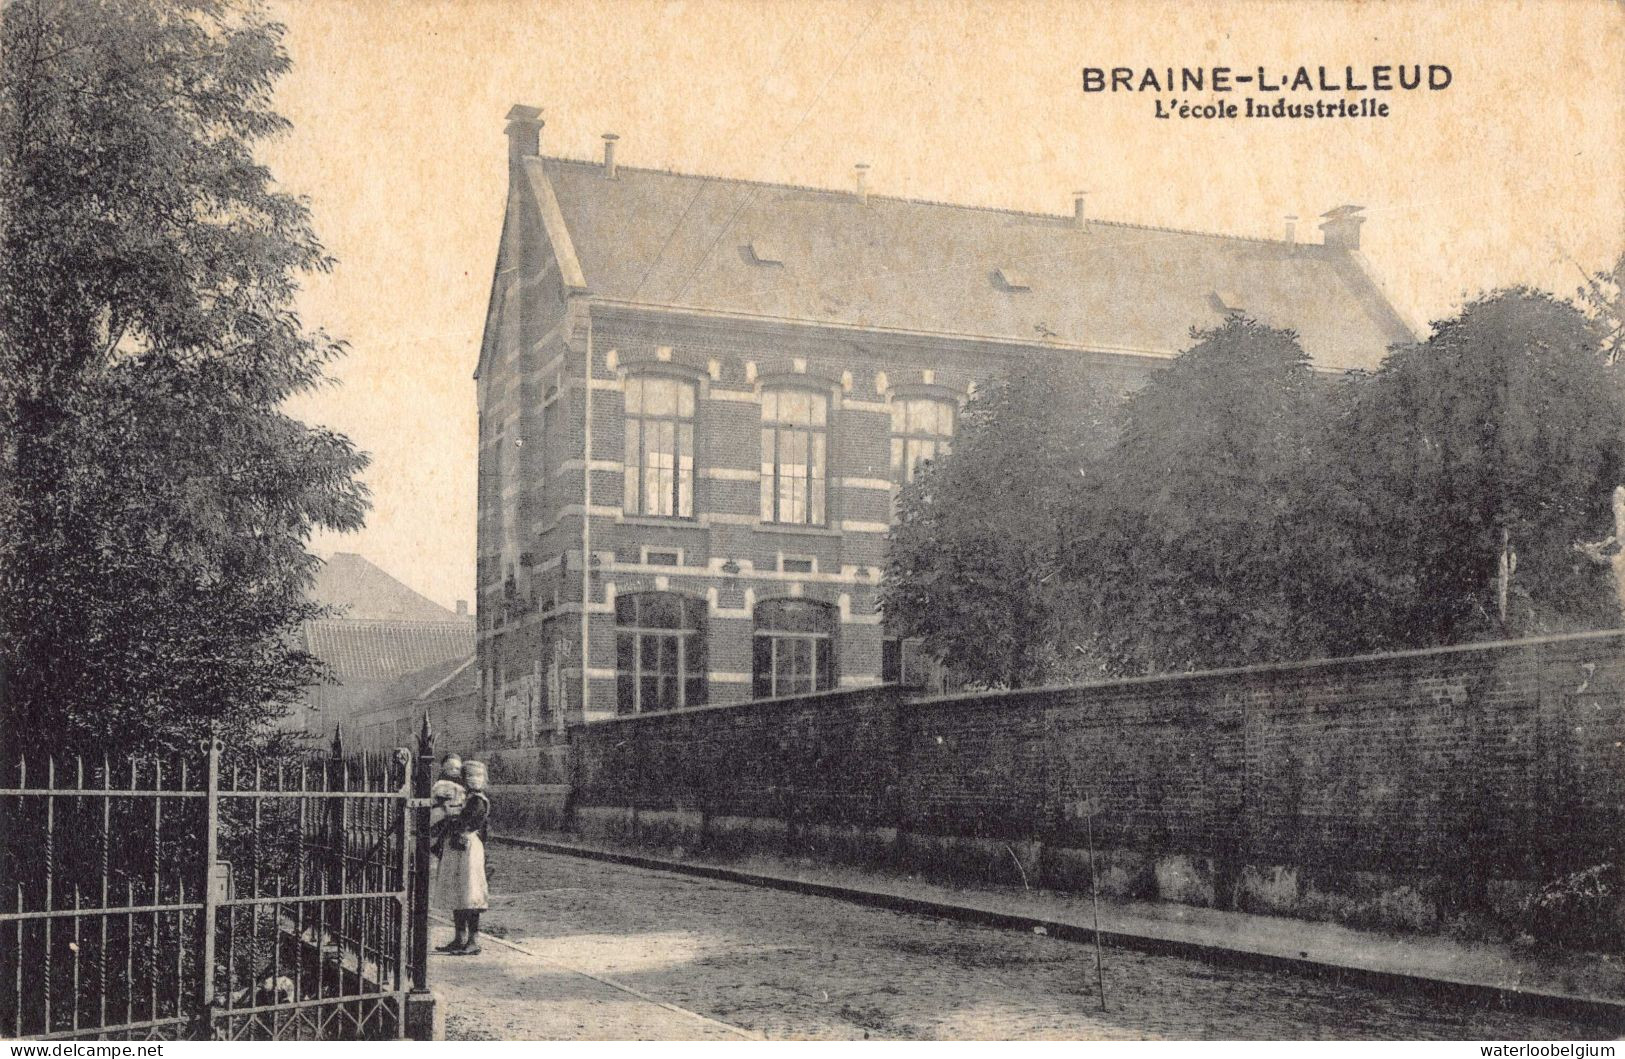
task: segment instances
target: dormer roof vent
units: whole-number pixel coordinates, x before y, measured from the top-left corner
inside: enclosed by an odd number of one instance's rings
[[[1000,289],[1009,292],[1030,291],[1031,285],[1025,274],[1018,270],[1011,268],[999,268],[994,274],[995,285]]]
[[[782,266],[784,262],[784,254],[778,245],[770,240],[762,239],[751,240],[745,249],[747,254],[753,264],[768,266]]]

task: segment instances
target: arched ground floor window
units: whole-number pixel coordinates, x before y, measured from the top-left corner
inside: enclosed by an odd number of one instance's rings
[[[756,605],[753,651],[753,688],[755,697],[762,698],[801,694],[834,688],[837,674],[836,637],[839,625],[834,608],[830,605],[804,599],[772,599]]]
[[[616,600],[617,638],[617,713],[626,714],[673,709],[704,703],[706,694],[705,601],[671,592],[643,592],[619,596]]]

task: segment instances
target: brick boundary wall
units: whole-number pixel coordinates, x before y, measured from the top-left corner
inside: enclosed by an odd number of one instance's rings
[[[1090,831],[1103,893],[1425,930],[1462,911],[1512,916],[1529,892],[1562,874],[1617,857],[1625,830],[1625,629],[1621,631],[1050,688],[910,700],[888,687],[630,717],[573,728],[550,789],[551,818],[592,839],[737,856],[759,851],[926,872],[955,879],[1087,890]]]

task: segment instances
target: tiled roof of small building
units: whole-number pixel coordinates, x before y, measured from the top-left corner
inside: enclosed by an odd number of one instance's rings
[[[305,649],[328,664],[336,678],[346,683],[361,681],[388,681],[439,662],[465,657],[474,651],[475,629],[472,621],[427,621],[322,619],[304,623]]]
[[[473,664],[475,656],[471,653],[449,658],[410,672],[384,684],[371,684],[357,707],[357,717],[376,710],[394,707],[407,703],[453,698],[468,694],[477,694],[479,685],[478,671]]]
[[[526,162],[543,217],[562,220],[578,271],[565,265],[592,296],[619,301],[813,322],[1170,356],[1189,346],[1191,329],[1221,322],[1215,291],[1264,323],[1294,328],[1318,367],[1374,367],[1392,344],[1414,338],[1354,253],[1339,247],[1235,237],[1092,220],[1080,228],[1070,217],[873,196],[862,202],[851,193],[621,167],[613,180],[595,163],[550,158]]]

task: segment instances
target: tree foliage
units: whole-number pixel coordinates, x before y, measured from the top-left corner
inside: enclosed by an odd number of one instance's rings
[[[1365,610],[1363,627],[1349,630],[1350,647],[1424,646],[1476,639],[1617,626],[1620,616],[1607,572],[1575,551],[1574,544],[1612,533],[1611,494],[1625,476],[1625,408],[1619,379],[1601,355],[1599,330],[1572,305],[1540,292],[1521,289],[1498,292],[1470,303],[1455,317],[1435,324],[1426,342],[1396,350],[1358,392],[1337,425],[1324,476],[1360,498],[1359,524],[1342,527],[1364,567],[1384,571],[1384,606]],[[1516,565],[1509,570],[1505,619],[1499,601],[1502,549]]]
[[[242,738],[278,714],[320,671],[293,636],[314,610],[305,595],[316,561],[305,547],[314,528],[356,529],[366,510],[366,493],[355,477],[366,462],[345,437],[304,425],[283,412],[285,400],[319,385],[342,344],[303,323],[293,308],[301,275],[331,267],[301,199],[278,190],[253,149],[288,126],[271,106],[272,85],[290,67],[280,29],[254,4],[212,0],[14,0],[4,8],[0,103],[3,307],[0,312],[0,708],[11,739],[66,748],[173,748],[211,729]]]
[[[1625,252],[1622,252],[1611,267],[1587,276],[1585,284],[1577,291],[1577,303],[1595,323],[1599,332],[1599,348],[1605,362],[1610,366],[1619,367],[1621,355],[1625,353]]]
[[[1213,329],[1194,333],[1192,347],[1130,397],[1124,408],[1121,433],[1104,465],[1107,482],[1073,508],[1074,533],[1065,568],[1079,604],[1090,609],[1099,652],[1117,672],[1198,669],[1258,660],[1295,645],[1302,634],[1296,572],[1309,542],[1298,540],[1301,484],[1308,479],[1317,397],[1308,358],[1292,334],[1235,314]]]
[[[1023,686],[1053,673],[1056,651],[1065,651],[1064,613],[1056,610],[1057,574],[1067,508],[1109,440],[1110,399],[1086,380],[1081,371],[1056,356],[1017,363],[1011,372],[978,390],[961,413],[952,455],[929,463],[900,494],[882,593],[883,609],[894,634],[919,638],[960,680],[985,686]]]
[[[1193,345],[1111,413],[1093,401],[1075,404],[1054,381],[1035,373],[989,387],[967,411],[962,441],[915,489],[905,490],[885,592],[888,622],[982,683],[1013,685],[1041,678],[1176,671],[1616,626],[1622,617],[1609,570],[1575,547],[1612,533],[1611,494],[1625,479],[1625,393],[1608,356],[1609,316],[1523,289],[1493,293],[1436,325],[1427,341],[1394,350],[1376,373],[1317,377],[1294,335],[1238,315],[1193,336]]]

